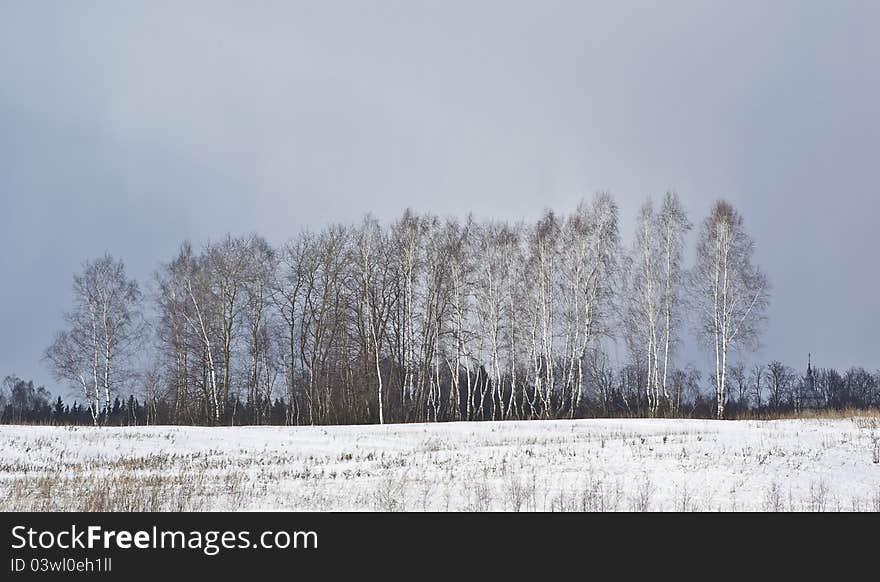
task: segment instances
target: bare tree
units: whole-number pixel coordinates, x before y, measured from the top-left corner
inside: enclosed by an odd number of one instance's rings
[[[766,367],[764,364],[758,363],[752,367],[749,377],[749,382],[752,394],[754,395],[756,409],[760,410],[763,403],[763,380],[765,375]]]
[[[649,409],[652,415],[658,412],[662,398],[668,404],[670,400],[669,383],[670,356],[676,342],[676,329],[679,323],[678,310],[682,277],[682,256],[685,236],[692,226],[675,193],[668,192],[658,213],[649,199],[639,211],[635,240],[629,265],[629,306],[626,327],[630,348],[637,362],[645,367],[645,393]]]
[[[396,281],[400,288],[397,293],[399,300],[392,319],[394,337],[393,346],[396,360],[400,371],[400,397],[405,421],[409,416],[415,395],[417,380],[418,340],[417,336],[418,300],[418,287],[424,265],[423,254],[423,240],[426,228],[423,220],[408,209],[401,218],[392,226],[390,235],[393,241],[394,257],[397,273]]]
[[[556,331],[557,296],[560,254],[560,221],[552,211],[548,211],[530,230],[528,246],[531,289],[530,307],[531,335],[530,360],[533,368],[532,377],[536,395],[539,400],[541,415],[546,418],[555,416],[557,403],[556,393],[556,376],[555,372],[557,335]]]
[[[870,406],[874,403],[877,386],[875,377],[863,368],[859,367],[852,367],[844,374],[843,381],[847,397],[847,404],[858,408],[862,408]]]
[[[271,344],[269,340],[269,329],[272,324],[271,317],[268,309],[273,277],[276,267],[276,252],[264,239],[255,236],[248,240],[244,251],[247,255],[246,268],[243,274],[243,285],[245,293],[244,309],[249,333],[248,338],[250,357],[250,370],[248,378],[248,400],[255,422],[260,422],[268,415],[271,404],[272,379],[275,371],[271,364]]]
[[[416,418],[422,418],[426,420],[439,420],[443,403],[441,381],[441,363],[444,358],[441,352],[443,341],[449,330],[447,325],[452,309],[452,287],[450,281],[450,267],[446,252],[447,247],[443,225],[436,215],[424,218],[425,233],[423,257],[424,265],[421,284],[419,331],[417,339],[418,348],[417,389],[415,403]]]
[[[333,396],[334,382],[340,370],[341,361],[333,356],[344,354],[346,299],[346,269],[350,231],[341,225],[336,225],[309,239],[306,251],[302,257],[305,280],[303,304],[299,322],[300,336],[299,347],[301,364],[304,371],[306,404],[310,424],[333,422],[337,403]]]
[[[732,349],[757,345],[763,315],[769,301],[769,284],[766,277],[752,262],[754,244],[744,229],[742,216],[727,201],[717,201],[704,222],[700,233],[697,250],[697,263],[692,274],[692,285],[698,310],[700,334],[715,354],[715,389],[717,418],[723,418],[727,384],[728,354]]]
[[[390,251],[387,237],[376,220],[367,216],[357,235],[357,253],[355,258],[357,267],[357,284],[359,292],[359,300],[357,306],[361,321],[365,322],[363,344],[365,358],[372,361],[376,373],[378,418],[380,425],[385,423],[385,397],[382,364],[383,351],[389,325],[390,316],[397,303],[397,296],[394,282],[395,272],[393,263],[387,260]]]
[[[307,233],[302,233],[299,237],[287,243],[280,252],[280,259],[273,276],[271,298],[278,314],[282,318],[284,331],[282,341],[284,345],[282,351],[289,399],[287,418],[287,423],[298,425],[300,421],[301,406],[300,402],[301,384],[300,365],[300,347],[302,315],[304,310],[307,285],[310,280],[306,271],[311,236]]]
[[[232,365],[236,339],[246,306],[245,301],[244,284],[250,270],[249,257],[250,240],[227,236],[217,243],[208,245],[203,253],[202,264],[203,283],[212,300],[209,304],[213,309],[209,314],[217,324],[219,331],[217,344],[223,373],[216,401],[218,422],[225,413],[232,386]]]
[[[635,239],[629,266],[630,271],[628,293],[627,341],[641,376],[643,371],[645,397],[650,414],[655,415],[659,406],[659,374],[660,296],[659,292],[661,288],[659,271],[660,251],[657,236],[655,210],[650,199],[639,209]]]
[[[737,410],[748,408],[749,398],[749,384],[745,366],[742,362],[738,362],[730,367],[728,374],[733,388],[736,390],[735,395],[735,401]]]
[[[509,225],[502,223],[488,223],[479,230],[477,246],[480,256],[475,289],[477,319],[479,326],[479,336],[488,343],[489,368],[488,382],[489,396],[491,404],[491,419],[503,418],[506,411],[502,382],[503,372],[506,368],[502,355],[506,322],[505,314],[509,314],[508,307],[509,290],[512,284],[512,250],[516,242],[516,237]],[[483,414],[483,402],[481,398],[479,412]]]
[[[182,393],[180,383],[190,374],[187,359],[190,340],[202,366],[200,378],[206,415],[215,424],[219,424],[221,417],[221,397],[217,372],[218,368],[217,332],[215,320],[218,298],[213,290],[205,259],[194,254],[190,243],[184,242],[177,257],[171,263],[164,265],[157,276],[160,288],[158,299],[173,342],[177,368],[178,396],[187,397],[188,392],[185,388]]]
[[[475,236],[475,226],[470,216],[465,224],[461,225],[453,221],[447,222],[445,240],[446,257],[449,265],[451,311],[450,309],[449,335],[452,346],[449,351],[447,366],[450,372],[449,402],[448,406],[451,419],[460,420],[463,414],[468,419],[472,418],[473,390],[470,346],[474,333],[469,324],[473,307],[475,261],[473,256],[471,239]],[[465,374],[464,387],[462,387],[461,374],[463,369]],[[463,398],[466,404],[461,406]]]
[[[563,270],[563,313],[567,328],[565,357],[567,361],[563,375],[563,392],[567,399],[570,417],[574,417],[581,404],[585,381],[584,365],[588,350],[597,346],[596,342],[609,335],[610,316],[614,310],[613,301],[619,261],[619,234],[617,206],[609,194],[601,192],[596,195],[591,204],[581,201],[576,210],[566,221],[563,236],[565,263]]]
[[[675,334],[679,319],[677,309],[680,303],[681,287],[683,280],[683,251],[685,235],[691,230],[692,225],[676,193],[667,191],[658,218],[658,228],[659,232],[662,282],[661,307],[663,320],[662,353],[657,359],[662,361],[662,371],[661,384],[664,396],[668,400],[670,396],[668,388],[668,379],[670,367],[670,353],[676,343]]]
[[[778,361],[773,361],[768,365],[766,373],[767,387],[769,395],[768,400],[768,404],[771,410],[777,411],[788,401],[793,400],[793,389],[796,378],[796,374],[793,369]]]
[[[587,374],[589,380],[595,388],[596,395],[601,407],[600,410],[602,414],[609,415],[612,410],[614,396],[615,378],[615,371],[607,354],[602,349],[594,349],[589,352],[587,360]]]
[[[145,411],[146,414],[144,422],[149,425],[158,423],[159,411],[159,406],[166,396],[166,384],[162,376],[162,366],[157,362],[152,362],[145,370],[142,376],[142,386]]]
[[[64,316],[68,328],[61,332],[45,354],[57,378],[74,382],[82,389],[84,397],[89,404],[94,424],[98,425],[100,414],[106,421],[111,405],[111,395],[133,374],[130,359],[134,345],[141,337],[142,321],[140,315],[141,294],[137,283],[126,275],[124,263],[108,255],[86,263],[81,273],[75,275],[73,284],[75,308]]]

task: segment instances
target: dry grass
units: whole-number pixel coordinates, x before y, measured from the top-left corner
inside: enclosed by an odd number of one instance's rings
[[[880,426],[880,409],[874,408],[866,409],[826,409],[794,411],[784,411],[776,412],[764,411],[760,412],[748,411],[738,413],[735,420],[757,420],[761,421],[780,420],[814,419],[825,420],[842,420],[855,419],[875,423],[875,427]]]
[[[90,512],[201,511],[216,508],[221,500],[223,505],[242,505],[248,492],[247,477],[239,470],[231,470],[222,474],[203,468],[192,468],[186,471],[171,470],[176,464],[169,458],[153,458],[149,461],[150,471],[144,471],[144,462],[111,462],[93,471],[82,466],[44,472],[26,472],[3,481],[3,495],[0,499],[0,511],[86,511]]]

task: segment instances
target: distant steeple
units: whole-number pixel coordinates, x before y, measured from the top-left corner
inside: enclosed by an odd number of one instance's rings
[[[816,382],[814,372],[812,366],[812,362],[811,353],[808,353],[808,365],[801,391],[800,406],[803,408],[817,408],[821,406],[821,396],[816,387]]]

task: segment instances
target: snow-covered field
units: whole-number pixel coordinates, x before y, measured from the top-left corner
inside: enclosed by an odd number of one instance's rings
[[[0,510],[456,510],[639,511],[650,510],[880,510],[880,422],[876,417],[844,420],[725,421],[685,420],[596,420],[392,425],[388,426],[196,428],[192,427],[71,428],[0,426]]]

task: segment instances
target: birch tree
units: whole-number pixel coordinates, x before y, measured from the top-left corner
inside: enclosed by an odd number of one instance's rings
[[[70,329],[59,332],[50,347],[46,350],[45,359],[49,362],[56,380],[66,380],[77,386],[95,426],[99,425],[100,411],[100,388],[93,363],[94,344],[90,339],[87,326],[72,324],[69,317],[65,317],[71,325]]]
[[[653,202],[649,199],[639,210],[629,265],[628,290],[628,307],[626,323],[627,342],[631,351],[650,415],[655,415],[659,403],[659,377],[658,373],[660,321],[659,272],[660,252],[656,232],[656,220]]]
[[[364,323],[364,355],[374,366],[377,390],[376,397],[379,424],[385,424],[385,394],[382,367],[382,353],[386,338],[390,316],[397,303],[394,281],[395,272],[393,263],[386,258],[390,255],[389,243],[387,236],[374,218],[366,217],[357,236],[357,252],[355,256],[359,293],[358,310]]]
[[[661,306],[663,319],[662,352],[658,357],[658,373],[662,361],[662,375],[660,381],[664,398],[668,401],[670,397],[669,386],[670,364],[670,356],[676,342],[676,332],[679,321],[678,310],[681,300],[681,286],[684,278],[683,255],[685,236],[692,229],[692,225],[675,192],[666,192],[658,219],[662,282]]]
[[[160,269],[154,274],[156,317],[154,325],[158,347],[157,357],[163,361],[173,400],[171,404],[171,422],[179,422],[185,413],[190,411],[190,368],[192,357],[191,334],[183,314],[189,305],[181,281],[173,276],[173,271],[169,265]]]
[[[475,291],[477,320],[479,324],[479,334],[485,340],[489,358],[488,375],[491,419],[495,420],[504,409],[503,396],[501,385],[502,370],[504,366],[502,359],[502,331],[506,289],[509,282],[509,265],[505,255],[505,248],[510,242],[511,234],[506,224],[492,222],[483,226],[478,235],[477,248],[480,256]],[[481,398],[478,412],[482,417],[484,404]]]
[[[300,402],[301,382],[300,367],[298,363],[300,356],[299,346],[301,317],[304,310],[304,301],[306,286],[309,280],[305,268],[307,264],[306,255],[309,250],[309,235],[305,233],[284,245],[280,253],[280,259],[273,274],[273,281],[271,299],[283,323],[283,336],[280,340],[284,346],[282,350],[288,394],[288,404],[287,423],[296,425],[300,424],[301,407]]]
[[[613,310],[613,299],[619,261],[618,210],[610,194],[599,192],[590,205],[583,200],[566,222],[563,235],[565,259],[563,301],[567,330],[563,392],[569,411],[569,416],[573,417],[579,408],[583,397],[585,373],[584,368],[587,353],[599,339],[609,336],[609,318]]]
[[[445,230],[445,249],[449,268],[451,304],[449,329],[452,346],[447,357],[447,364],[450,374],[449,402],[448,407],[452,419],[461,420],[463,407],[465,417],[470,420],[472,412],[473,395],[472,372],[470,346],[474,332],[469,324],[472,310],[474,261],[471,251],[473,246],[471,242],[476,228],[471,216],[463,226],[454,221],[447,222]],[[465,374],[464,386],[462,386],[461,375],[463,369]],[[462,404],[463,398],[465,402],[464,408]]]
[[[717,419],[723,419],[727,384],[728,356],[732,349],[753,347],[757,344],[765,310],[769,302],[769,284],[765,275],[752,263],[754,243],[745,230],[741,216],[727,201],[717,201],[702,226],[697,247],[697,263],[692,274],[692,287],[698,312],[698,331],[713,353],[715,361],[714,381]]]
[[[530,306],[531,330],[531,340],[530,357],[533,369],[532,377],[536,394],[539,398],[542,416],[551,417],[555,416],[557,400],[556,396],[555,351],[557,340],[556,320],[558,301],[557,297],[560,253],[560,221],[553,212],[547,211],[541,219],[530,229],[529,240],[529,276],[532,282]]]
[[[177,258],[163,268],[166,293],[175,293],[175,301],[169,306],[176,309],[174,316],[182,319],[199,349],[203,370],[201,385],[204,396],[203,400],[206,416],[215,424],[219,424],[221,419],[221,397],[218,378],[218,370],[217,333],[213,315],[217,310],[216,304],[218,300],[212,289],[204,258],[194,254],[190,244],[186,241],[181,247]]]
[[[445,228],[437,216],[424,217],[425,230],[421,289],[419,342],[417,414],[424,414],[426,420],[439,420],[443,403],[441,380],[441,363],[445,357],[441,352],[444,340],[449,334],[448,320],[452,309],[452,289]]]
[[[100,418],[107,419],[111,405],[111,397],[133,373],[131,363],[132,349],[141,338],[140,300],[141,293],[137,282],[127,277],[124,263],[108,254],[100,258],[86,263],[80,273],[75,275],[73,285],[75,308],[64,316],[69,328],[59,334],[53,344],[47,349],[46,356],[57,378],[73,382],[79,386],[90,407],[94,424],[98,424]]]
[[[269,331],[271,324],[270,313],[268,309],[273,275],[276,268],[276,252],[262,237],[254,237],[249,240],[245,250],[247,256],[243,282],[245,295],[244,308],[248,331],[248,346],[250,354],[250,369],[248,377],[248,400],[255,422],[259,422],[267,415],[271,406],[271,389],[274,370],[271,365]]]
[[[397,293],[399,300],[393,314],[392,322],[394,337],[393,347],[400,377],[400,393],[401,405],[404,410],[404,420],[408,419],[417,384],[418,352],[417,330],[419,285],[424,264],[423,255],[423,242],[426,231],[424,221],[409,209],[391,228],[394,253],[393,259],[396,264],[396,282],[399,287]]]
[[[233,354],[239,329],[246,306],[245,301],[244,285],[250,271],[249,256],[250,240],[227,236],[217,243],[208,245],[203,252],[203,283],[207,285],[207,291],[213,300],[210,304],[213,308],[212,313],[207,314],[217,323],[219,330],[219,352],[222,368],[222,380],[220,384],[220,392],[217,397],[217,418],[225,414],[232,386],[233,363]]]
[[[682,278],[682,259],[684,236],[692,227],[676,195],[670,192],[665,195],[660,212],[656,212],[650,199],[640,208],[630,263],[628,298],[629,305],[626,324],[627,340],[636,362],[643,370],[644,391],[649,411],[653,415],[657,414],[662,401],[670,402],[669,386],[670,356],[675,343]]]

